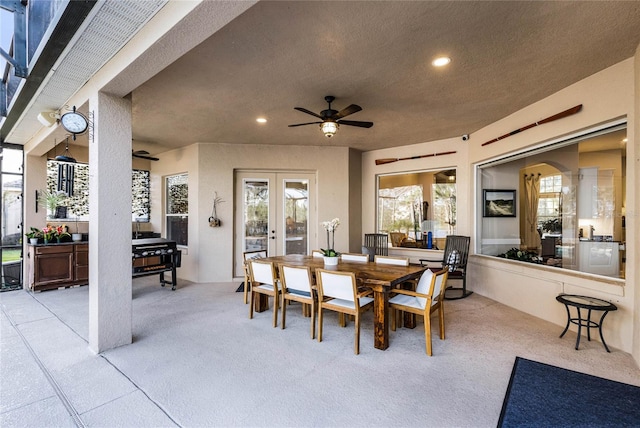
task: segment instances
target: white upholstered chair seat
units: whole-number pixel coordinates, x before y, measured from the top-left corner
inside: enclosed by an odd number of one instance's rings
[[[355,309],[355,302],[349,300],[339,299],[330,299],[332,300],[325,301],[325,305],[339,306],[344,308]],[[373,298],[364,296],[366,297],[361,297],[358,300],[360,307],[361,308],[373,302]]]
[[[268,290],[273,292],[274,288],[274,286],[269,284],[261,284],[257,286],[254,288],[264,290]],[[282,289],[282,287],[280,283],[278,281],[277,286],[278,290],[281,291]]]
[[[389,303],[411,307],[417,309],[424,310],[424,303],[421,303],[415,296],[403,295],[397,295],[389,299]]]
[[[440,338],[444,340],[445,336],[444,313],[444,292],[446,288],[446,282],[449,271],[445,268],[438,272],[434,272],[427,270],[424,272],[417,284],[416,291],[398,289],[392,291],[392,296],[389,300],[389,306],[391,310],[391,330],[396,331],[396,311],[403,311],[418,315],[422,315],[424,320],[426,351],[427,355],[432,355],[431,330],[431,314],[438,310],[440,333]]]

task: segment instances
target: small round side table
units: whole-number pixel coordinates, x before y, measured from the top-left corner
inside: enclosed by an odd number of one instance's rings
[[[555,297],[557,301],[564,304],[566,309],[568,318],[566,327],[560,336],[561,339],[568,330],[571,323],[578,325],[577,337],[575,349],[578,350],[581,336],[581,327],[587,327],[587,339],[590,341],[590,329],[597,327],[603,345],[607,352],[611,352],[607,346],[602,333],[602,324],[604,319],[608,312],[617,310],[617,306],[610,302],[597,298],[586,296],[566,294],[562,294]],[[602,311],[603,313],[598,323],[591,320],[591,311]],[[569,306],[575,307],[577,311],[577,317],[572,318],[570,313]],[[581,313],[581,309],[587,309],[587,317],[583,318]]]

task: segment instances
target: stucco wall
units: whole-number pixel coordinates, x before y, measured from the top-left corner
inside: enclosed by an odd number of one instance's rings
[[[480,198],[482,192],[476,178],[476,165],[494,159],[577,134],[596,125],[626,118],[629,143],[627,147],[627,189],[634,189],[633,183],[638,183],[638,132],[636,128],[638,103],[634,98],[634,79],[638,80],[638,73],[631,58],[583,80],[555,94],[471,134],[469,141],[463,143],[460,138],[456,138],[369,152],[363,154],[363,226],[372,228],[375,223],[375,174],[436,168],[456,167],[458,172],[458,233],[472,236],[472,254],[478,245],[476,224],[481,220]],[[640,361],[638,341],[638,299],[636,289],[639,277],[638,268],[627,268],[626,280],[606,279],[601,277],[484,256],[475,255],[470,258],[468,288],[487,297],[559,325],[559,333],[566,322],[565,308],[554,300],[560,292],[591,295],[614,302],[620,308],[617,312],[608,316],[604,325],[604,335],[609,345],[627,352],[633,352],[636,361]],[[584,105],[582,111],[573,116],[536,127],[484,147],[484,142],[578,104]],[[636,191],[627,191],[627,242],[636,242],[640,220]],[[374,159],[413,156],[456,149],[456,155],[404,161],[375,167]],[[637,245],[629,245],[627,250],[628,266],[639,266]]]
[[[152,164],[152,182],[159,186],[152,188],[152,220],[155,230],[163,230],[162,207],[162,178],[168,175],[184,172],[189,172],[189,242],[187,254],[183,253],[182,266],[178,272],[179,278],[200,282],[224,282],[233,280],[234,232],[234,172],[238,170],[285,171],[315,171],[318,179],[316,224],[311,224],[310,248],[316,248],[323,242],[318,240],[319,222],[337,217],[341,219],[341,224],[335,236],[336,248],[349,248],[350,224],[350,206],[359,216],[359,206],[350,203],[349,168],[350,153],[348,148],[338,147],[322,147],[199,143],[183,149],[164,153],[161,160]],[[211,228],[208,224],[214,192],[225,201],[218,209],[217,213],[222,222],[222,227]]]

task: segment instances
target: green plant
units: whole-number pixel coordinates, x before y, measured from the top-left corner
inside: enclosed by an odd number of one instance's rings
[[[26,237],[30,239],[41,238],[42,236],[42,231],[34,227],[30,227],[30,231],[26,233],[25,234]]]
[[[50,215],[55,215],[56,207],[64,205],[68,197],[64,192],[60,191],[52,191],[48,189],[44,189],[39,192],[39,196],[38,201],[41,206],[46,209],[52,214]]]
[[[529,262],[538,263],[542,262],[542,258],[538,256],[537,252],[525,250],[520,250],[516,248],[512,248],[504,253],[497,256],[500,257],[515,260]]]
[[[340,254],[334,250],[332,249],[321,249],[321,250],[326,257],[338,257]]]
[[[551,233],[558,233],[562,232],[562,223],[561,219],[557,218],[553,218],[553,219],[546,220],[541,223],[541,226],[542,230]]]

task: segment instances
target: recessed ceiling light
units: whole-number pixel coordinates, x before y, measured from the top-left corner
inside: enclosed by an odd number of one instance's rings
[[[451,62],[451,58],[447,57],[438,57],[432,61],[432,65],[436,67],[441,67],[447,65]]]
[[[265,118],[260,117],[255,120],[259,123],[266,123],[267,121],[267,119]]]
[[[628,138],[624,138],[622,141],[623,143],[627,143],[628,142]]]

